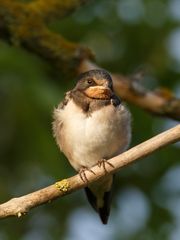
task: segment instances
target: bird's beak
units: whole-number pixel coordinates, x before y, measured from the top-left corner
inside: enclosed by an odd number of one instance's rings
[[[110,88],[102,86],[94,86],[87,88],[85,91],[85,93],[89,98],[107,100],[105,99],[110,99],[112,95],[112,90]]]

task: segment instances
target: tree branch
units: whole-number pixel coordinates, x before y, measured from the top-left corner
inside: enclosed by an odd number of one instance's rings
[[[180,121],[180,99],[175,98],[172,94],[171,94],[167,96],[165,94],[161,94],[160,92],[156,90],[152,91],[149,90],[144,88],[136,79],[132,79],[122,75],[112,73],[113,82],[114,88],[116,92],[122,99],[139,107],[154,114],[164,117],[168,117]],[[78,69],[79,73],[87,71],[95,68],[99,68],[99,66],[98,66],[92,62],[87,60],[83,60],[80,65]]]
[[[68,41],[58,34],[51,32],[47,27],[44,21],[47,18],[51,15],[59,18],[64,16],[80,5],[88,1],[89,0],[72,0],[62,1],[54,0],[46,4],[45,0],[37,0],[27,4],[16,1],[8,0],[0,0],[0,38],[2,38],[14,45],[22,47],[46,60],[48,60],[50,64],[63,72],[70,78],[81,72],[99,67],[92,62],[93,56],[92,52],[88,49],[78,44],[74,43]],[[146,110],[161,116],[165,116],[176,120],[180,120],[180,99],[178,99],[173,96],[167,96],[156,92],[158,91],[150,91],[144,88],[137,82],[127,77],[116,74],[112,74],[114,83],[115,90],[121,98]]]
[[[0,205],[0,218],[5,218],[9,216],[16,216],[20,217],[31,209],[45,203],[49,203],[59,197],[69,194],[74,191],[87,186],[87,183],[84,183],[78,175],[74,176],[60,181],[52,185],[42,189],[26,195],[16,198],[11,199],[7,202]],[[107,163],[106,167],[108,174],[116,172],[121,168],[139,159],[151,154],[157,150],[169,144],[176,142],[180,140],[180,124],[175,127],[168,130],[140,144],[117,156],[108,161],[115,167],[113,168]],[[87,171],[86,175],[90,183],[95,181],[102,177],[106,174],[103,168],[99,168],[98,166],[94,166],[92,169],[96,175],[92,174],[91,172]]]
[[[42,14],[35,10],[33,6],[16,1],[6,0],[0,0],[0,38],[1,38],[16,46],[24,48],[33,53],[50,62],[50,64],[54,66],[64,72],[68,75],[74,76],[77,68],[82,60],[83,59],[93,59],[93,54],[88,48],[75,43],[73,43],[65,39],[60,35],[52,32],[48,29],[43,20]],[[68,0],[70,1],[62,1],[66,3],[68,9],[68,2],[70,8],[70,2],[75,4],[76,3],[84,2],[82,0],[80,1]],[[56,2],[54,1],[47,4],[46,5],[52,10],[50,6]],[[61,0],[59,1],[59,5],[63,5]],[[39,0],[36,4],[40,3],[44,2]],[[41,7],[45,5],[41,5]]]
[[[152,113],[163,117],[167,117],[171,118],[175,120],[180,120],[180,99],[175,98],[173,95],[169,96],[164,95],[162,89],[162,93],[161,95],[161,90],[157,90],[151,91],[142,87],[139,83],[131,80],[131,79],[121,75],[115,74],[113,74],[113,80],[116,91],[119,96],[128,102],[132,103],[137,106]]]

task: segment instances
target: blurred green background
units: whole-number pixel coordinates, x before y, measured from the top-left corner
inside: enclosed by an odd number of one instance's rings
[[[180,240],[180,158],[179,143],[165,148],[146,158],[120,171],[116,178],[112,210],[108,226],[103,226],[98,217],[86,201],[83,191],[79,191],[60,199],[53,203],[36,208],[23,218],[9,218],[0,221],[0,240],[49,240],[56,239],[75,240],[110,240]],[[0,40],[0,203],[13,197],[22,195],[46,186],[59,179],[73,175],[74,171],[64,157],[59,151],[52,136],[51,126],[53,109],[62,99],[65,92],[74,86],[76,80],[70,79],[64,81],[62,73],[52,68],[48,63],[24,50],[12,47]],[[167,87],[175,93],[178,98],[180,94],[180,0],[101,0],[90,2],[70,16],[60,21],[55,21],[49,24],[49,28],[75,42],[80,42],[94,50],[98,64],[110,71],[131,75],[140,69],[146,69],[146,75],[142,83],[151,90],[159,86]],[[153,116],[130,104],[129,107],[133,116],[133,137],[131,146],[135,145],[178,123],[174,121]]]

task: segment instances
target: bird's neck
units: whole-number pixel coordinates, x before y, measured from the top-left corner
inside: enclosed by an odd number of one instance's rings
[[[111,99],[106,100],[98,99],[93,99],[86,96],[83,92],[76,90],[75,90],[71,92],[71,96],[74,101],[83,111],[84,112],[88,114],[92,113],[92,112],[97,110],[101,108],[110,104],[111,104]]]

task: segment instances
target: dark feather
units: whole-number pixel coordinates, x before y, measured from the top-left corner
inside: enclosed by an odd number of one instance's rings
[[[88,200],[90,204],[99,215],[103,224],[107,224],[109,215],[110,213],[110,208],[112,196],[112,190],[109,191],[104,193],[103,202],[104,203],[102,208],[98,208],[97,203],[97,199],[96,197],[91,190],[87,187],[86,186],[85,191],[86,195]]]
[[[85,191],[88,201],[95,211],[98,211],[96,203],[96,197],[88,187],[84,188],[85,190]]]
[[[98,209],[99,214],[101,219],[103,223],[103,224],[107,224],[110,212],[110,208],[112,196],[112,191],[108,191],[110,192],[105,192],[104,195],[104,205],[103,207]]]
[[[58,109],[64,109],[64,108],[67,104],[71,98],[71,91],[70,91],[66,92],[66,93],[63,101],[59,104]]]

